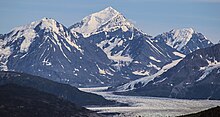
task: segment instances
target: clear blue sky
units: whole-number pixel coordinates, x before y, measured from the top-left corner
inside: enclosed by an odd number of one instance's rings
[[[201,32],[208,38],[212,41],[216,43],[220,38],[220,0],[0,0],[0,33],[4,34],[10,31],[14,27],[26,24],[44,17],[54,18],[61,23],[68,27],[73,24],[80,20],[84,17],[94,12],[100,11],[106,7],[111,6],[120,12],[125,15],[126,18],[130,20],[139,28],[148,34],[154,36],[157,34],[168,31],[175,28],[193,27],[196,31]]]

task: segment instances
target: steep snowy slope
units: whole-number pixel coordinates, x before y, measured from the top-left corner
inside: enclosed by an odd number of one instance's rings
[[[198,49],[212,46],[214,44],[210,41],[201,33],[196,32],[194,29],[190,28],[184,28],[182,29],[175,29],[168,32],[166,32],[155,37],[153,40],[158,43],[164,43],[164,42],[171,47],[172,47],[185,54],[188,54]]]
[[[137,89],[143,87],[146,85],[155,78],[158,77],[165,72],[173,67],[181,61],[183,59],[177,59],[179,60],[175,60],[170,63],[165,65],[166,66],[163,66],[161,70],[160,70],[156,73],[152,75],[138,79],[125,84],[117,87],[116,89],[113,89],[117,92],[121,92]]]
[[[43,19],[24,26],[18,27],[14,29],[9,33],[4,35],[4,39],[1,39],[0,47],[1,51],[0,56],[1,66],[1,70],[11,70],[28,73],[51,79],[52,80],[77,86],[98,86],[108,84],[115,84],[127,81],[127,79],[123,78],[119,75],[115,74],[113,70],[109,67],[110,61],[105,54],[101,49],[83,40],[76,40],[72,34],[63,25],[52,19],[45,18]]]
[[[82,21],[75,24],[67,29],[67,28],[55,20],[47,18],[31,23],[27,25],[15,28],[10,32],[8,34],[0,35],[0,70],[8,71],[12,70],[41,76],[52,80],[77,86],[104,86],[108,85],[113,86],[126,83],[132,80],[153,75],[154,74],[164,71],[164,66],[174,62],[179,59],[183,58],[185,54],[200,48],[211,46],[213,44],[205,38],[201,33],[198,33],[191,29],[183,29],[173,30],[167,33],[165,33],[154,38],[144,33],[136,27],[122,15],[122,14],[111,7],[108,8],[85,17]]]
[[[81,34],[85,37],[89,37],[90,35],[99,32],[97,31],[111,30],[111,28],[121,26],[126,30],[127,26],[131,26],[132,24],[128,22],[127,21],[122,14],[117,11],[111,7],[108,7],[103,10],[99,12],[94,13],[84,18],[83,19],[82,21],[77,23],[70,27],[71,32],[74,33],[76,32]],[[120,22],[123,20],[125,22]],[[114,20],[114,22],[111,21]],[[109,23],[110,22],[112,23]]]
[[[176,50],[172,48],[167,45],[160,46],[152,42],[151,37],[141,31],[137,28],[120,13],[111,7],[109,7],[101,11],[90,15],[84,18],[81,23],[77,23],[69,28],[72,31],[77,31],[83,34],[85,38],[85,40],[103,50],[109,59],[112,60],[111,66],[118,72],[121,74],[123,74],[129,78],[133,78],[147,76],[153,74],[159,70],[160,70],[162,66],[176,59],[181,58]],[[87,29],[91,29],[92,26],[93,30],[85,30]]]
[[[135,89],[124,93],[122,94],[135,95],[158,96],[165,97],[183,98],[192,99],[220,99],[220,64],[220,44],[216,44],[216,45],[206,48],[197,50],[190,54],[189,54],[175,66],[153,80],[147,84],[143,87]]]

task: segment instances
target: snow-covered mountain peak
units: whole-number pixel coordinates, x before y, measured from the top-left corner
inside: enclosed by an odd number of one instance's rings
[[[132,27],[133,26],[122,14],[111,7],[110,7],[105,8],[105,9],[98,12],[92,14],[84,18],[83,19],[82,21],[77,23],[70,27],[71,32],[76,32],[81,33],[84,37],[88,37],[92,34],[96,33],[98,31],[104,31],[109,30],[115,28],[121,27],[124,31],[126,31],[128,27]]]
[[[119,12],[110,6],[111,7],[108,7],[103,10],[96,13],[95,12],[96,16],[98,14],[102,14],[107,13],[104,15],[114,15],[121,14]]]
[[[66,29],[65,28],[62,24],[51,18],[44,18],[39,21],[37,21],[37,25],[35,25],[40,27],[40,29],[43,29],[54,32],[58,34],[62,33],[66,33]]]
[[[193,33],[195,33],[195,30],[192,28],[183,28],[181,29],[174,29],[170,31],[173,35],[173,38],[177,40],[178,41],[189,41],[192,36]]]
[[[123,29],[121,30],[125,32],[129,30],[129,29],[133,29],[134,25],[129,21],[121,14],[118,14],[115,16],[107,22],[105,24],[101,25],[97,31],[99,32],[100,31],[107,31],[107,32],[116,30],[120,28]]]
[[[20,38],[24,37],[26,39],[30,40],[34,39],[37,35],[35,30],[34,30],[37,25],[38,25],[40,21],[36,21],[32,22],[29,24],[13,28],[10,33],[6,36],[5,41],[9,42],[13,42]]]
[[[182,29],[175,29],[170,31],[170,32],[173,36],[173,39],[168,40],[167,44],[170,45],[170,46],[175,48],[180,51],[189,41],[191,38],[194,32],[195,34],[195,31],[191,28],[184,28]]]
[[[211,41],[206,38],[203,34],[196,31],[192,28],[184,28],[180,29],[174,29],[168,32],[166,32],[157,36],[153,39],[156,42],[164,43],[164,42],[171,47],[174,48],[179,51],[183,53],[183,54],[187,54],[192,52],[198,49],[212,46],[214,44]]]
[[[45,17],[40,20],[34,21],[28,24],[13,28],[12,31],[17,30],[21,30],[32,29],[36,27],[36,26],[40,24],[40,25],[44,25],[44,27],[48,27],[53,25],[56,24],[56,20],[55,20],[51,18],[47,18]]]
[[[11,30],[14,32],[21,31],[32,30],[36,30],[34,29],[39,27],[40,29],[44,29],[56,32],[57,33],[61,31],[64,31],[64,26],[55,20],[51,18],[43,18],[40,20],[32,22],[29,24],[17,27]]]
[[[44,18],[43,19],[29,23],[29,24],[13,28],[10,33],[6,36],[5,41],[9,42],[13,42],[20,38],[25,38],[26,41],[31,42],[35,39],[34,38],[38,36],[37,32],[36,30],[40,28],[41,29],[45,29],[58,32],[58,31],[57,27],[55,27],[57,23],[54,19]],[[63,27],[62,28],[63,30]]]
[[[43,17],[40,21],[45,22],[56,22],[56,20],[52,18]]]
[[[92,14],[84,18],[83,17],[83,21],[87,22],[88,26],[90,23],[90,25],[94,25],[93,27],[94,29],[97,28],[103,24],[107,22],[114,17],[120,14],[120,13],[111,7],[109,7],[105,8],[105,9],[98,12]],[[92,27],[93,26],[89,27],[92,28]]]
[[[42,28],[46,28],[50,27],[53,28],[57,27],[58,22],[55,20],[51,18],[44,18],[40,20],[41,26]]]
[[[67,28],[60,23],[55,20],[51,18],[43,18],[43,19],[29,23],[29,24],[14,28],[10,33],[8,33],[4,39],[4,43],[13,43],[17,41],[21,41],[22,42],[20,46],[20,52],[25,53],[27,52],[32,42],[36,39],[49,39],[53,42],[56,43],[60,43],[60,39],[64,39],[72,46],[81,51],[83,51],[75,44],[75,40],[72,39],[72,37]],[[49,37],[51,38],[48,38]]]
[[[192,34],[196,31],[192,28],[184,28],[180,29],[175,29],[171,30],[172,33],[176,33],[177,35],[180,34]]]

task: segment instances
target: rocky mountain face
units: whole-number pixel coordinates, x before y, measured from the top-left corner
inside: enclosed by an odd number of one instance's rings
[[[70,33],[68,29],[58,22],[52,19],[45,18],[43,19],[32,23],[25,26],[18,27],[14,29],[9,33],[4,35],[4,38],[0,41],[1,49],[1,70],[10,70],[27,73],[40,76],[46,78],[63,83],[67,83],[76,86],[98,86],[106,84],[104,83],[110,84],[120,82],[124,82],[128,80],[119,75],[115,74],[109,65],[111,62],[107,57],[103,51],[99,48],[91,44],[84,40],[78,40]]]
[[[84,108],[76,105],[68,101],[63,100],[53,95],[43,92],[37,90],[33,88],[20,86],[18,85],[12,84],[8,84],[6,85],[0,86],[0,94],[1,92],[0,98],[0,102],[1,106],[0,111],[0,115],[6,117],[35,117],[61,117],[59,116],[66,117],[103,117],[103,116],[91,111]]]
[[[5,71],[0,71],[0,85],[14,84],[25,87],[30,87],[36,89],[40,91],[54,95],[65,100],[67,100],[73,103],[81,106],[92,105],[113,105],[118,104],[113,101],[106,100],[104,97],[94,94],[81,91],[75,87],[71,86],[67,84],[63,84],[59,83],[37,76],[29,75],[29,74]]]
[[[190,28],[184,28],[182,29],[174,29],[168,32],[166,32],[157,36],[153,39],[156,43],[160,43],[164,44],[165,43],[171,47],[176,49],[184,54],[188,54],[198,49],[209,47],[213,45],[215,45],[210,41],[201,33],[195,31],[194,29]]]
[[[10,32],[0,36],[0,70],[9,71],[14,71],[27,73],[43,77],[55,81],[73,85],[79,87],[104,86],[115,86],[144,77],[150,76],[162,70],[165,65],[172,63],[176,60],[180,59],[193,50],[213,45],[200,33],[198,33],[191,29],[173,30],[167,33],[165,33],[154,38],[144,33],[136,27],[122,15],[122,14],[111,7],[109,7],[101,11],[92,14],[86,17],[81,21],[67,28],[65,26],[53,19],[47,18],[33,22],[27,25],[15,28]]]
[[[72,33],[76,33],[76,32],[83,35],[84,37],[88,37],[93,34],[100,31],[104,31],[111,30],[111,28],[116,27],[120,28],[122,25],[126,30],[127,26],[133,25],[125,19],[123,15],[111,7],[108,7],[103,10],[92,14],[83,18],[83,20],[77,23],[76,23],[69,28]]]
[[[162,49],[163,47],[157,45],[151,42],[150,38],[146,35],[138,31],[137,29],[129,30],[125,32],[121,29],[119,29],[113,32],[102,32],[93,35],[88,38],[85,39],[89,40],[92,44],[99,46],[98,47],[104,51],[108,58],[112,61],[111,65],[116,71],[126,75],[128,78],[130,77],[134,79],[135,76],[138,77],[148,76],[156,72],[161,69],[162,66],[169,62],[176,59],[181,58],[180,56],[174,54],[179,52],[167,46],[165,47],[169,48],[169,51]]]
[[[158,76],[151,81],[143,87],[135,89],[130,91],[120,93],[118,94],[139,95],[151,96],[168,97],[178,98],[197,99],[220,99],[220,64],[220,44],[213,45],[215,46],[197,50],[189,54],[175,66],[171,68],[162,74]]]
[[[211,45],[215,45],[210,41],[203,35],[202,34],[197,32],[191,28],[184,28],[182,29],[178,29],[172,30],[168,32],[161,34],[157,36],[152,39],[155,44],[159,45],[159,47],[163,47],[163,49],[164,49],[168,48],[165,46],[170,46],[170,47],[175,49],[181,53],[173,52],[173,53],[179,56],[184,57],[188,54],[198,49],[213,46]],[[158,71],[155,74],[138,79],[122,85],[115,88],[116,87],[112,87],[117,91],[126,91],[131,90],[142,87],[148,83],[150,81],[159,75],[160,75],[165,72],[169,69],[176,65],[181,59],[179,59],[166,64]],[[165,50],[168,51],[169,53],[169,50]]]
[[[87,41],[103,50],[108,58],[112,61],[111,65],[117,73],[118,72],[124,75],[128,78],[133,78],[147,76],[152,74],[160,70],[162,66],[171,61],[181,57],[174,53],[180,53],[167,45],[160,46],[152,42],[152,37],[144,33],[137,28],[120,13],[111,7],[109,7],[101,11],[86,17],[80,22],[75,24],[69,28],[71,32],[75,32],[82,33]]]
[[[137,89],[144,87],[146,85],[155,78],[159,76],[165,72],[173,67],[181,61],[183,59],[177,59],[179,60],[175,60],[170,63],[167,64],[162,67],[159,71],[152,75],[140,78],[136,80],[130,81],[132,82],[125,83],[125,84],[114,87],[111,87],[107,90],[112,90],[116,92],[124,92]]]

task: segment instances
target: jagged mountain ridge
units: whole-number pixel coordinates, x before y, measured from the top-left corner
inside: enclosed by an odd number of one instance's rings
[[[166,72],[159,76],[155,78],[146,85],[143,87],[139,88],[126,92],[121,92],[117,94],[139,95],[151,96],[168,97],[176,98],[197,99],[220,99],[220,95],[219,91],[220,87],[220,79],[219,81],[220,75],[220,44],[216,44],[216,45],[206,48],[197,50],[190,54],[189,54],[175,66],[170,69]]]
[[[100,31],[104,31],[111,30],[114,26],[114,30],[117,26],[118,28],[123,27],[124,31],[125,29],[126,31],[127,27],[131,27],[134,25],[126,19],[122,14],[111,7],[104,8],[106,9],[97,12],[85,17],[81,22],[76,23],[73,25],[69,27],[69,28],[72,33],[76,33],[76,32],[83,35],[84,37],[88,37],[91,35]]]
[[[194,29],[190,28],[184,28],[182,29],[175,29],[157,36],[152,39],[153,42],[161,47],[166,47],[167,45],[181,52],[182,53],[174,53],[182,57],[185,57],[185,55],[190,53],[198,49],[208,47],[214,44],[205,37],[205,36],[200,33],[196,32]],[[117,87],[112,88],[115,89],[117,91],[126,91],[131,90],[142,87],[159,75],[160,75],[165,72],[169,69],[176,65],[177,63],[176,61],[172,61],[172,62],[165,65],[158,71],[155,74],[135,80]],[[166,67],[169,66],[169,68]]]
[[[29,73],[51,79],[58,82],[67,83],[76,86],[93,86],[118,85],[145,76],[149,76],[161,70],[163,66],[184,56],[175,49],[164,43],[158,43],[150,36],[144,33],[137,28],[120,13],[111,7],[109,7],[101,11],[86,17],[80,22],[75,24],[67,29],[66,27],[52,19],[45,18],[40,21],[34,22],[28,25],[14,29],[13,31],[0,37],[2,38],[0,42],[0,48],[2,53],[0,53],[0,66],[2,70],[12,70]],[[85,30],[90,28],[88,27],[94,27],[90,30]]]
[[[175,52],[178,53],[175,49],[173,49],[168,46],[160,47],[157,45],[151,42],[149,36],[145,35],[137,30],[136,29],[132,30],[129,30],[125,32],[121,29],[117,30],[112,32],[101,32],[97,34],[92,35],[85,40],[87,40],[101,48],[106,54],[109,59],[113,61],[114,62],[110,65],[112,66],[117,70],[129,75],[128,77],[134,75],[141,77],[142,76],[147,76],[152,74],[156,72],[161,69],[162,66],[172,61],[173,60],[180,58],[181,57],[174,54]],[[167,48],[165,49],[161,49],[163,48]],[[165,50],[167,49],[170,51]]]
[[[210,41],[202,34],[198,32],[197,32],[192,28],[184,28],[182,29],[174,29],[168,32],[166,32],[157,36],[153,39],[156,43],[165,43],[173,48],[174,48],[183,53],[184,54],[188,54],[198,49],[203,48],[209,47],[213,45],[215,45]]]
[[[77,86],[94,85],[103,85],[104,83],[117,84],[117,82],[122,82],[128,80],[118,75],[113,73],[115,72],[107,65],[111,63],[99,47],[94,46],[83,40],[76,40],[65,26],[52,19],[45,18],[39,21],[33,22],[28,25],[16,28],[9,33],[4,35],[4,38],[1,44],[1,50],[3,53],[1,56],[2,69],[28,73],[51,79],[52,80]]]
[[[138,89],[145,86],[146,85],[153,80],[154,80],[154,78],[158,77],[165,72],[173,67],[181,61],[183,59],[180,59],[173,61],[170,63],[163,66],[161,70],[160,70],[154,74],[146,77],[143,77],[141,78],[127,83],[116,87],[112,87],[108,89],[110,90],[114,90],[116,92],[124,92],[132,90]]]
[[[106,54],[109,59],[114,62],[110,64],[118,71],[120,71],[128,77],[133,77],[140,76],[138,77],[146,76],[150,75],[161,69],[162,66],[171,61],[181,57],[174,53],[178,53],[176,50],[166,45],[160,46],[152,42],[152,37],[144,33],[137,28],[120,13],[111,7],[107,8],[84,18],[81,23],[77,23],[69,28],[71,30],[75,32],[76,30],[84,35],[89,35],[88,37],[86,36],[85,40],[95,45],[103,50]],[[82,31],[80,32],[79,27],[83,29],[86,27],[93,27],[92,23],[93,24],[97,24],[94,30],[95,32],[88,31],[88,34]],[[102,19],[98,23],[94,23],[93,19],[99,20]],[[107,13],[108,15],[113,17],[107,17],[102,18],[102,15],[106,16]]]

